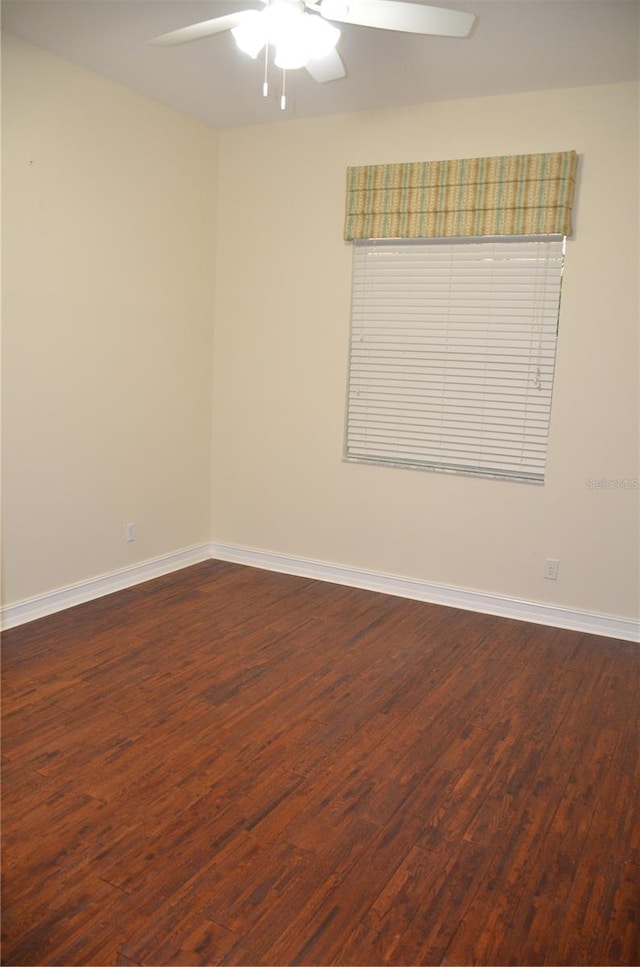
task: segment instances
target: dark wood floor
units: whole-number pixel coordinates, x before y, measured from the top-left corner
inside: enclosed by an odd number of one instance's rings
[[[521,964],[639,964],[640,807],[638,798],[640,649],[638,645],[465,612],[227,564],[210,562],[7,632],[4,637],[3,821],[5,965],[332,964]]]

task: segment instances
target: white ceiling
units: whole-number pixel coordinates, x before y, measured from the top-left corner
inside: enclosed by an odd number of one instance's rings
[[[2,0],[2,27],[9,32],[218,127],[226,127],[447,99],[627,81],[638,79],[640,24],[640,0],[441,0],[439,5],[472,12],[479,18],[471,37],[464,39],[425,37],[343,25],[338,49],[347,67],[347,78],[319,85],[302,70],[287,73],[288,109],[283,115],[278,106],[279,71],[272,69],[272,97],[262,99],[262,65],[239,52],[229,32],[175,48],[160,48],[147,45],[144,41],[172,29],[259,4],[233,0]]]

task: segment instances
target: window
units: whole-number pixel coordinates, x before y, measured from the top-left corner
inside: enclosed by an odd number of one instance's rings
[[[564,246],[563,236],[521,237],[446,239],[370,240],[354,242],[353,285],[346,447],[347,460],[543,483],[549,430]]]

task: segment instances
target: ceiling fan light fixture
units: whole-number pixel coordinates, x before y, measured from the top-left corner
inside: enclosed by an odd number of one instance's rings
[[[305,15],[303,4],[292,3],[287,0],[274,0],[261,12],[260,16],[264,17],[267,25],[267,39],[270,44],[277,45],[296,39],[300,36]]]
[[[306,17],[303,4],[294,3],[287,0],[276,0],[268,6],[266,13],[268,17],[269,27],[268,39],[275,47],[275,65],[285,70],[290,70],[302,67],[306,64],[310,57],[307,34],[305,27]]]
[[[283,69],[291,70],[303,67],[311,60],[325,57],[335,46],[340,36],[340,30],[317,15],[305,11],[304,3],[293,0],[275,0],[260,11],[247,11],[241,22],[230,31],[239,49],[255,59],[267,44],[275,49],[275,65]]]
[[[308,43],[311,59],[322,58],[329,54],[335,47],[340,36],[340,30],[320,17],[313,14],[307,14],[305,18],[305,26],[308,37]]]
[[[310,58],[310,54],[307,46],[290,40],[284,40],[276,45],[274,60],[276,66],[285,70],[292,70],[304,67]]]
[[[255,59],[263,48],[267,39],[267,25],[264,18],[264,11],[249,11],[238,26],[234,27],[231,32],[239,49]]]
[[[342,22],[348,15],[348,4],[342,0],[322,0],[320,7],[320,12],[322,16],[328,19],[336,19]]]

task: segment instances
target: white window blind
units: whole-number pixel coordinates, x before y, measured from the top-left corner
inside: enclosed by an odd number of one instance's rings
[[[564,246],[563,237],[505,238],[490,240],[403,240],[354,242],[352,317],[346,443],[346,458],[352,460],[543,482],[550,416]]]

